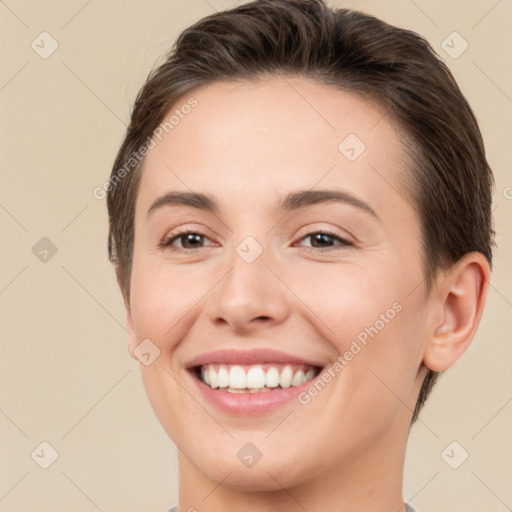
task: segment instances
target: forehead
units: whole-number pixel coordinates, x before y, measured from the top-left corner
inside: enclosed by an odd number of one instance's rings
[[[186,191],[208,192],[219,198],[219,202],[244,205],[254,202],[259,205],[276,197],[277,193],[297,189],[342,187],[383,208],[389,200],[405,199],[406,193],[400,182],[409,166],[402,149],[399,132],[383,108],[353,93],[308,79],[293,77],[273,77],[261,81],[217,82],[192,91],[178,100],[166,116],[160,130],[153,138],[155,144],[145,160],[137,204],[141,208],[168,189]]]

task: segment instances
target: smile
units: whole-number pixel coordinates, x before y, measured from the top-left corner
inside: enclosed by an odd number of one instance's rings
[[[226,348],[201,354],[185,363],[187,377],[198,391],[200,398],[220,411],[238,417],[250,415],[266,414],[285,406],[296,403],[297,395],[307,387],[311,385],[310,381],[318,377],[328,362],[312,357],[304,357],[268,348],[254,348],[249,350],[230,349]]]

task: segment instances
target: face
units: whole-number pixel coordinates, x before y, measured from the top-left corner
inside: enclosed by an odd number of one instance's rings
[[[226,484],[238,489],[273,489],[307,481],[313,474],[368,473],[368,462],[403,456],[411,415],[424,374],[421,362],[426,340],[429,309],[424,286],[419,220],[400,181],[410,167],[402,150],[398,131],[382,109],[351,93],[305,79],[276,77],[257,83],[217,83],[194,91],[174,106],[173,111],[193,96],[198,104],[156,143],[146,158],[136,204],[129,315],[131,353],[143,340],[158,357],[149,365],[140,364],[147,395],[161,423],[179,449],[181,460],[208,478],[218,481],[229,475]]]

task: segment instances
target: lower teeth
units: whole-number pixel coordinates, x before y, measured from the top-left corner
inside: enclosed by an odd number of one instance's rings
[[[265,388],[247,389],[249,388],[240,389],[232,388],[229,387],[225,388],[217,388],[217,389],[225,391],[232,393],[252,393],[267,392],[272,390],[277,388],[271,388],[263,387]]]

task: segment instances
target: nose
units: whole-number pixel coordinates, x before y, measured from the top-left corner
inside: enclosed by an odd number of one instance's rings
[[[280,324],[285,321],[289,314],[289,304],[286,287],[276,276],[278,269],[273,269],[264,252],[255,261],[249,263],[236,253],[230,260],[229,270],[208,296],[208,317],[218,327],[230,329],[237,334],[245,334]]]

